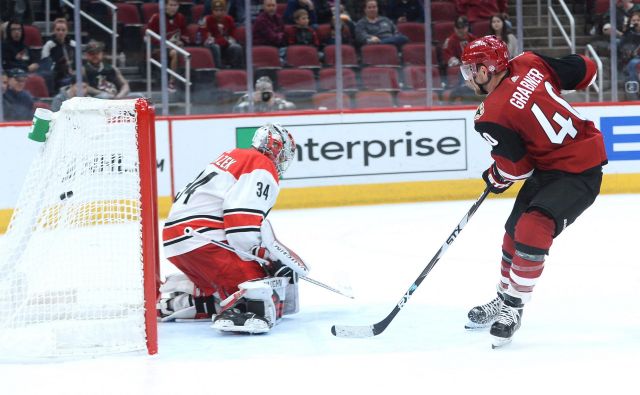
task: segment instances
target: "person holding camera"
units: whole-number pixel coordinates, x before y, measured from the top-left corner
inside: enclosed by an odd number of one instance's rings
[[[295,104],[291,102],[279,97],[274,94],[272,81],[269,77],[263,76],[256,81],[255,90],[251,98],[248,93],[241,97],[237,103],[233,108],[233,112],[250,112],[250,103],[253,102],[254,112],[268,112],[286,110],[295,110],[296,108]]]
[[[629,20],[629,26],[626,30],[623,36],[620,44],[621,58],[627,74],[627,81],[633,81],[637,92],[639,80],[637,67],[640,63],[640,11],[634,11]]]

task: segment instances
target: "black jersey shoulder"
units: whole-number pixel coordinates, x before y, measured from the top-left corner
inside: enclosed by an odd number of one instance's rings
[[[580,82],[584,80],[587,71],[587,67],[583,58],[578,55],[573,54],[560,58],[555,58],[547,56],[534,52],[534,54],[541,58],[557,76],[561,89],[568,90],[573,90]]]

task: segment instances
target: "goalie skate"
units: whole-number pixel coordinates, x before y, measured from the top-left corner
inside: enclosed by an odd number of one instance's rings
[[[254,334],[270,332],[271,327],[267,319],[254,313],[249,312],[243,313],[240,310],[233,308],[223,312],[214,318],[212,328],[225,332],[233,332]]]
[[[465,329],[470,330],[477,330],[487,328],[493,324],[498,319],[503,303],[500,293],[496,298],[485,304],[473,308],[469,311],[468,316],[469,321],[465,325]]]

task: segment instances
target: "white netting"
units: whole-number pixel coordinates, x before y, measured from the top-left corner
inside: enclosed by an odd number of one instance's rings
[[[0,250],[0,358],[27,356],[45,356],[95,354],[145,349],[145,339],[139,173],[135,101],[112,101],[84,98],[76,98],[65,102],[59,112],[55,113],[48,139],[34,160],[22,189],[8,230]]]

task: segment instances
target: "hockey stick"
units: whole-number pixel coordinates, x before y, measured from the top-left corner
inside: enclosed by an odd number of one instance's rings
[[[389,314],[381,321],[372,325],[358,326],[348,326],[334,325],[331,329],[332,334],[338,337],[357,338],[371,337],[382,333],[405,305],[409,299],[424,279],[456,238],[487,196],[489,192],[488,187],[476,201],[469,210],[443,244],[435,255]]]
[[[219,247],[235,253],[240,256],[253,260],[263,266],[268,265],[272,262],[244,251],[239,250],[225,243],[214,240],[202,234],[190,227],[186,227],[184,230],[185,235],[187,235],[205,240]],[[298,278],[336,293],[349,298],[354,299],[353,295],[346,293],[346,290],[340,290],[308,277],[298,276]]]

